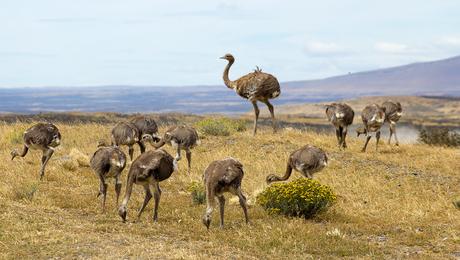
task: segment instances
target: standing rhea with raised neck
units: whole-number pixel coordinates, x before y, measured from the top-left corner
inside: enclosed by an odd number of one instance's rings
[[[229,61],[223,73],[223,78],[225,85],[229,88],[234,90],[240,96],[248,100],[253,104],[255,115],[253,134],[255,135],[257,130],[257,123],[260,111],[257,104],[257,100],[267,105],[271,115],[272,121],[273,131],[276,132],[276,124],[273,105],[268,100],[273,99],[280,95],[280,85],[277,79],[272,75],[261,71],[258,67],[255,71],[244,76],[234,81],[229,80],[229,71],[235,59],[231,54],[227,54],[220,58]]]
[[[336,129],[336,134],[338,142],[338,146],[341,148],[347,148],[346,141],[346,137],[348,128],[353,122],[354,116],[354,112],[352,108],[348,105],[343,103],[333,103],[329,105],[326,105],[326,115],[328,119]]]
[[[271,174],[266,177],[266,182],[269,184],[273,182],[282,181],[288,180],[292,173],[293,169],[301,173],[305,177],[310,179],[313,178],[313,174],[322,170],[328,163],[328,158],[326,153],[321,149],[311,145],[307,145],[292,152],[289,157],[287,163],[285,174],[281,177],[274,174]]]
[[[161,191],[159,183],[169,178],[174,171],[173,158],[170,154],[160,148],[159,150],[147,151],[136,158],[131,167],[128,175],[125,196],[119,208],[118,213],[124,222],[126,221],[127,211],[127,206],[132,193],[133,185],[136,184],[143,186],[145,193],[144,201],[137,215],[137,220],[139,220],[143,211],[152,197],[151,186],[155,189],[153,195],[155,202],[153,220],[155,223],[158,219],[158,208],[161,195]]]
[[[233,158],[226,158],[226,159],[214,161],[205,169],[204,176],[204,184],[206,191],[207,208],[203,218],[203,224],[209,229],[211,221],[211,216],[215,206],[215,198],[217,197],[219,203],[220,215],[220,227],[223,228],[224,224],[224,214],[225,200],[224,193],[228,192],[238,196],[240,205],[242,207],[246,223],[250,220],[248,218],[246,197],[243,194],[241,188],[241,183],[244,175],[243,166],[240,162]]]
[[[120,178],[122,172],[126,165],[126,155],[117,147],[110,146],[106,146],[105,143],[100,141],[98,144],[98,148],[93,155],[90,161],[90,166],[98,177],[100,181],[100,187],[99,191],[98,196],[102,195],[102,211],[105,212],[105,208],[107,189],[108,185],[106,181],[112,177],[115,181],[116,203],[118,208],[119,197],[122,185]]]
[[[366,138],[365,144],[361,151],[365,152],[368,144],[372,136],[371,133],[375,132],[376,142],[376,151],[378,150],[378,146],[381,134],[381,128],[384,123],[385,119],[385,107],[381,107],[377,104],[373,104],[365,107],[362,112],[361,116],[364,126],[357,129],[357,135],[365,134]]]
[[[398,122],[402,115],[402,107],[400,103],[398,102],[394,102],[390,100],[388,100],[382,104],[382,107],[385,108],[385,122],[389,123],[390,136],[389,134],[388,144],[392,143],[391,142],[392,135],[394,134],[395,141],[396,147],[397,145],[398,147],[399,143],[396,133],[396,123]]]
[[[20,153],[15,149],[11,152],[12,160],[17,156],[24,157],[27,153],[29,149],[41,150],[42,152],[41,164],[40,173],[40,179],[41,181],[45,173],[45,168],[48,162],[53,154],[56,147],[60,145],[61,139],[61,135],[57,127],[50,123],[38,123],[33,126],[25,131],[23,136],[24,144],[22,152]]]
[[[179,160],[181,159],[181,150],[185,150],[188,164],[188,172],[190,175],[191,167],[191,163],[192,157],[191,149],[200,144],[199,136],[196,130],[192,127],[185,125],[180,125],[171,127],[165,132],[163,137],[156,142],[155,138],[150,135],[146,135],[142,136],[142,141],[149,142],[157,149],[161,147],[167,143],[171,145],[176,152],[176,155],[174,161],[174,166],[177,170],[178,166],[177,165]]]
[[[153,137],[153,138],[157,138],[158,128],[158,127],[154,119],[149,117],[143,116],[138,116],[133,118],[129,121],[129,122],[136,126],[139,132],[139,136],[141,137],[145,135],[149,135]],[[144,153],[146,148],[144,143],[140,140],[137,142],[140,148],[140,153]]]
[[[128,122],[120,122],[112,129],[111,138],[111,145],[113,146],[117,146],[124,145],[128,146],[128,151],[130,158],[131,162],[133,160],[133,156],[134,150],[133,146],[140,141],[141,137],[140,139],[139,131],[136,126],[132,123]]]

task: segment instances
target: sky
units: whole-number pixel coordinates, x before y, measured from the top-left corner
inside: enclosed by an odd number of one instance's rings
[[[460,0],[389,0],[385,1],[343,0],[304,1],[238,0],[227,1],[215,0],[180,1],[174,0],[2,0],[0,11],[0,87],[79,86],[122,85],[165,86],[203,85],[222,84],[222,74],[226,61],[217,58],[231,52],[237,59],[230,72],[230,78],[235,79],[251,71],[257,66],[274,75],[281,81],[317,79],[349,73],[376,69],[416,62],[435,60],[460,55]]]

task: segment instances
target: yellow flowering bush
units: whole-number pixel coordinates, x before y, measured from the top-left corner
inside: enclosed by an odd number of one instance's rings
[[[257,196],[257,203],[260,205],[270,213],[281,214],[300,217],[311,218],[316,214],[328,208],[336,200],[336,196],[330,187],[320,184],[318,181],[306,178],[300,178],[294,181],[286,183],[276,183],[269,186]]]

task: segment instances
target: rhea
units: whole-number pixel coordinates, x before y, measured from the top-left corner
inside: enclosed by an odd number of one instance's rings
[[[223,228],[224,224],[224,216],[225,198],[223,194],[227,192],[238,196],[240,205],[242,207],[246,223],[249,221],[248,217],[246,197],[243,194],[241,188],[241,183],[244,175],[243,166],[240,162],[233,158],[227,158],[222,160],[213,161],[205,170],[203,178],[206,191],[207,208],[203,218],[203,224],[209,229],[211,221],[211,216],[215,206],[215,198],[219,199],[218,200],[220,212],[220,227]]]
[[[381,107],[377,104],[373,104],[365,107],[362,112],[361,116],[364,126],[357,129],[357,134],[358,136],[362,134],[366,135],[366,140],[364,146],[361,151],[365,152],[369,142],[372,137],[371,133],[375,132],[376,142],[376,150],[378,150],[378,146],[380,138],[381,132],[381,128],[384,123],[385,119],[385,107]]]
[[[268,100],[276,98],[280,95],[280,85],[277,79],[272,75],[261,71],[258,67],[255,71],[244,76],[234,81],[229,80],[229,71],[235,59],[231,54],[227,54],[220,58],[228,61],[223,74],[223,81],[227,87],[234,90],[240,96],[250,101],[254,108],[255,116],[253,133],[255,136],[257,129],[257,123],[260,111],[257,104],[257,100],[267,105],[271,115],[273,131],[276,132],[276,124],[273,105]]]
[[[129,122],[133,124],[138,130],[138,135],[141,137],[145,135],[151,135],[153,139],[157,139],[158,127],[154,119],[149,117],[143,116],[138,116],[133,118],[132,118]],[[144,153],[146,148],[142,140],[140,140],[137,142],[140,148],[140,153]]]
[[[305,177],[310,179],[313,178],[313,174],[318,172],[322,170],[328,163],[328,157],[326,153],[321,149],[315,146],[311,145],[307,145],[294,151],[289,155],[285,172],[284,176],[281,177],[274,174],[271,174],[266,177],[266,182],[269,184],[273,182],[282,181],[286,181],[291,175],[293,169],[301,173]]]
[[[326,105],[326,114],[328,119],[336,129],[336,134],[338,142],[338,146],[341,148],[347,148],[346,141],[346,137],[348,128],[353,122],[354,116],[354,112],[352,108],[348,105],[344,103],[333,103],[329,105]]]
[[[398,122],[402,115],[402,107],[400,103],[398,102],[394,102],[390,100],[388,100],[382,104],[382,107],[385,108],[385,122],[389,123],[390,136],[389,134],[388,144],[392,143],[391,142],[391,140],[393,133],[396,143],[396,147],[397,145],[398,147],[399,143],[396,133],[396,123]]]
[[[115,180],[116,204],[118,208],[119,197],[122,185],[121,183],[120,176],[126,165],[126,155],[117,147],[109,146],[105,146],[103,142],[99,142],[98,147],[99,147],[95,152],[90,160],[90,165],[92,169],[100,180],[100,186],[99,190],[98,197],[102,195],[102,211],[105,212],[105,208],[107,189],[108,186],[107,181],[112,178]]]
[[[128,146],[128,151],[130,158],[131,162],[133,160],[133,156],[134,150],[133,145],[139,142],[140,140],[139,130],[137,128],[133,123],[127,122],[121,122],[117,124],[116,124],[114,128],[112,129],[111,138],[112,145],[117,146],[124,145]]]
[[[196,130],[192,127],[185,125],[180,125],[171,127],[165,132],[163,137],[158,142],[154,142],[154,138],[150,135],[143,135],[142,138],[143,141],[149,142],[157,149],[161,147],[167,143],[171,145],[176,152],[176,155],[174,161],[174,166],[177,170],[177,164],[180,159],[181,161],[181,150],[185,150],[188,164],[188,172],[190,175],[192,155],[191,149],[200,144],[199,136]]]
[[[45,173],[45,168],[48,162],[53,154],[56,147],[60,145],[61,139],[61,135],[58,129],[54,124],[50,123],[38,123],[25,131],[23,137],[24,144],[21,154],[15,149],[11,152],[12,160],[17,156],[24,157],[27,153],[29,149],[41,150],[42,152],[41,164],[40,173],[40,179],[41,181]]]
[[[143,186],[145,193],[144,201],[137,215],[137,220],[139,220],[142,213],[152,197],[151,186],[154,190],[153,196],[155,202],[153,220],[155,223],[158,219],[158,208],[161,195],[161,191],[159,183],[169,178],[174,171],[173,158],[169,153],[161,149],[148,151],[139,156],[132,164],[128,174],[125,196],[119,208],[118,213],[124,222],[126,221],[127,211],[127,206],[131,196],[134,183]]]

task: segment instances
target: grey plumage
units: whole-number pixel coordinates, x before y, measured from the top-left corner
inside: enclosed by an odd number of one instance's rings
[[[392,135],[394,134],[396,145],[399,145],[399,143],[396,132],[396,124],[400,119],[402,115],[402,107],[400,103],[398,102],[394,102],[390,100],[388,100],[382,104],[382,107],[385,108],[385,122],[388,122],[389,124],[390,135],[388,140],[388,144],[392,143],[391,142]]]
[[[171,145],[176,151],[176,156],[174,160],[174,164],[177,169],[177,163],[181,158],[181,150],[185,150],[188,163],[188,173],[190,173],[191,167],[191,149],[198,145],[200,142],[198,134],[196,130],[192,127],[185,125],[171,126],[164,134],[162,138],[156,143],[151,136],[145,135],[143,137],[143,141],[147,141],[151,143],[155,148],[159,148],[166,144]]]
[[[266,177],[267,184],[278,181],[283,181],[287,180],[290,176],[293,170],[300,172],[303,176],[308,178],[312,178],[314,173],[321,171],[328,163],[328,158],[326,153],[321,149],[315,146],[311,145],[307,145],[292,152],[289,157],[287,163],[286,170],[284,176],[280,177],[274,174],[271,174]]]
[[[12,160],[17,156],[24,157],[27,153],[29,149],[34,149],[41,150],[43,154],[41,159],[40,178],[41,180],[43,177],[45,172],[45,168],[49,160],[53,154],[56,147],[60,145],[61,139],[61,135],[57,127],[50,123],[38,123],[33,126],[25,131],[23,136],[24,144],[22,152],[20,153],[15,149],[11,152]]]
[[[161,149],[151,151],[147,151],[139,156],[132,164],[128,174],[125,196],[123,201],[119,208],[118,213],[123,220],[126,221],[127,211],[127,207],[132,191],[133,185],[136,184],[143,186],[145,191],[145,196],[143,204],[138,214],[137,219],[139,219],[143,211],[152,197],[152,193],[150,187],[151,185],[155,189],[153,196],[155,201],[153,221],[157,221],[158,217],[158,208],[161,195],[161,190],[159,186],[159,182],[168,179],[174,171],[173,158],[169,153]]]
[[[144,116],[137,116],[139,117],[132,118],[129,122],[136,126],[139,132],[139,137],[141,137],[145,135],[150,135],[154,137],[155,138],[157,138],[158,128],[158,127],[154,119]],[[145,146],[141,140],[137,142],[140,148],[141,153],[145,153]]]
[[[326,115],[328,119],[336,129],[336,134],[338,142],[339,147],[347,148],[346,141],[346,137],[348,128],[353,122],[354,116],[354,112],[352,108],[348,105],[343,103],[333,103],[326,106]]]
[[[385,108],[380,106],[376,104],[372,104],[365,107],[362,112],[361,116],[364,126],[363,128],[357,130],[359,136],[361,134],[366,134],[366,139],[364,147],[362,148],[362,152],[365,152],[369,141],[371,137],[370,133],[375,132],[376,140],[376,149],[377,151],[380,138],[380,130],[385,120]]]
[[[243,165],[237,160],[233,158],[227,158],[225,159],[211,162],[209,166],[205,170],[203,178],[204,184],[206,191],[207,206],[206,211],[203,217],[203,223],[208,229],[211,222],[211,217],[215,204],[215,198],[217,197],[219,203],[220,213],[220,226],[223,227],[224,223],[224,212],[225,200],[224,193],[229,192],[239,197],[240,206],[242,207],[246,223],[250,220],[248,218],[246,197],[243,194],[241,190],[241,183],[244,176]]]
[[[120,179],[121,174],[126,165],[126,155],[117,147],[103,146],[97,149],[90,160],[90,166],[100,181],[100,187],[98,197],[101,195],[103,196],[102,201],[102,210],[105,211],[105,205],[107,190],[107,179],[114,178],[115,182],[116,202],[117,207],[118,205],[119,197],[122,185]]]
[[[111,137],[112,145],[118,146],[123,145],[124,145],[128,146],[129,150],[129,155],[132,162],[133,159],[133,154],[134,152],[133,145],[139,142],[140,140],[139,130],[137,128],[133,123],[127,122],[119,122],[112,130]]]

